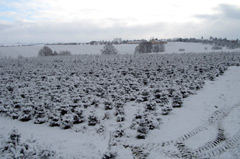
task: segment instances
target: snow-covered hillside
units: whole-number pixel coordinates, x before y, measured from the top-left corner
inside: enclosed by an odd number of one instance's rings
[[[240,48],[236,49],[228,49],[224,47],[220,50],[212,50],[212,45],[207,44],[183,42],[168,42],[165,46],[165,52],[163,53],[190,53],[188,52],[197,53],[217,52],[228,51],[226,52],[231,52],[240,51]],[[39,51],[43,46],[44,45],[36,45],[32,46],[24,46],[4,47],[0,47],[0,57],[12,57],[16,58],[20,55],[24,57],[35,57],[37,56]],[[60,51],[67,50],[71,52],[71,53],[75,55],[94,54],[100,54],[103,47],[103,45],[49,45],[50,48],[54,51]],[[136,44],[123,44],[119,45],[115,45],[116,49],[117,49],[119,54],[133,54],[135,50]]]
[[[24,46],[4,47],[0,47],[0,53],[2,56],[3,57],[12,57],[16,58],[20,55],[24,57],[37,57],[39,50],[45,45],[37,45],[33,46]],[[95,54],[101,54],[101,48],[102,50],[104,45],[47,45],[54,51],[62,51],[66,50],[70,51],[73,55],[82,55],[86,54],[90,55]],[[136,45],[132,44],[123,44],[121,45],[115,45],[116,49],[118,50],[119,54],[133,54],[135,49]]]

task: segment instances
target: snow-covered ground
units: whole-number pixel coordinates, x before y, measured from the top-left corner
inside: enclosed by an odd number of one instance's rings
[[[230,51],[230,52],[235,51],[239,51],[240,49],[240,48],[236,49],[229,49],[225,47],[224,47],[220,50],[212,50],[212,45],[208,44],[197,43],[183,42],[168,42],[165,47],[166,50],[164,51],[167,53],[180,53],[185,52],[190,53],[188,52],[196,53],[200,53],[213,52]]]
[[[190,53],[188,52],[196,53],[211,52],[215,52],[230,51],[228,52],[240,51],[240,48],[236,49],[228,49],[224,47],[222,50],[212,50],[212,45],[206,44],[196,43],[176,42],[168,42],[165,47],[165,52],[163,53],[181,53],[185,52]],[[36,45],[32,46],[24,46],[4,47],[0,47],[0,57],[12,57],[16,58],[20,55],[24,57],[35,57],[37,56],[39,51],[43,46],[44,45]],[[67,50],[71,52],[71,53],[75,55],[84,54],[100,54],[101,50],[103,47],[103,45],[49,45],[49,46],[52,50],[57,51]],[[116,49],[118,50],[119,54],[133,54],[136,46],[138,45],[134,44],[122,44],[120,45],[115,45]]]
[[[126,144],[136,146],[142,145],[150,154],[148,159],[167,159],[162,150],[177,150],[175,146],[170,144],[163,147],[157,144],[170,140],[177,141],[183,136],[197,128],[205,127],[202,131],[186,139],[183,143],[189,148],[194,150],[202,146],[206,143],[215,139],[217,134],[219,124],[225,130],[224,134],[227,139],[232,137],[240,130],[240,96],[239,92],[240,88],[240,67],[230,67],[223,76],[218,77],[215,81],[207,81],[203,89],[197,92],[197,94],[189,97],[184,100],[184,104],[182,108],[173,110],[170,115],[162,117],[162,123],[159,129],[152,130],[145,140],[139,140],[132,138],[127,138],[122,141],[119,141],[119,146],[116,147],[118,154],[117,159],[133,159],[130,148],[125,148],[120,144]],[[9,132],[14,128],[18,129],[22,135],[23,141],[32,137],[37,140],[40,144],[49,146],[58,153],[65,158],[75,158],[99,159],[100,157],[107,149],[109,139],[109,135],[108,133],[101,135],[90,129],[88,131],[84,131],[84,129],[76,129],[62,130],[57,127],[52,128],[45,124],[41,125],[35,125],[31,122],[21,122],[4,117],[0,117],[0,136],[6,137]],[[239,155],[239,145],[232,148],[225,153],[221,155],[220,159],[232,159],[238,153]],[[222,111],[226,114],[225,118],[216,118],[216,124],[209,124],[209,119],[216,110]],[[139,107],[137,105],[129,105],[127,112],[128,116]],[[227,114],[224,108],[227,109],[238,103],[238,105]]]
[[[4,47],[0,47],[0,55],[3,57],[12,57],[16,58],[20,55],[24,57],[37,57],[39,50],[45,45],[35,45],[33,46],[24,46]],[[66,50],[70,51],[73,55],[77,55],[82,54],[80,55],[89,54],[101,54],[101,48],[102,50],[104,45],[51,45],[47,46],[49,47],[54,51],[62,51]],[[115,45],[116,49],[118,50],[119,54],[133,54],[134,52],[134,50],[137,45],[131,44],[124,44],[120,45]]]

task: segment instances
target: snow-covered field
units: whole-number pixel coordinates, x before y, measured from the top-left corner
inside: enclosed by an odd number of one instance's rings
[[[37,140],[38,145],[56,151],[55,157],[70,158],[87,158],[97,159],[102,158],[103,154],[108,151],[117,153],[116,159],[129,159],[146,154],[148,159],[196,158],[239,159],[240,153],[240,71],[240,53],[204,53],[202,54],[187,54],[143,55],[133,56],[127,55],[106,57],[96,56],[57,57],[29,59],[8,59],[0,61],[1,98],[0,103],[0,148],[5,144],[9,133],[14,128],[18,130],[21,135],[22,142],[32,138]],[[70,129],[63,128],[66,117],[77,112],[76,108],[80,107],[85,119],[82,123],[70,125]],[[49,127],[53,113],[57,118],[59,114],[60,127]],[[45,120],[43,124],[34,124],[40,117],[41,114]],[[99,119],[92,125],[89,121],[93,122],[93,114]],[[41,113],[40,106],[46,111]],[[69,110],[71,106],[75,110]],[[0,152],[5,152],[1,148]]]
[[[165,46],[165,53],[181,53],[185,52],[189,53],[190,52],[195,53],[218,52],[227,51],[229,52],[240,51],[240,49],[228,49],[224,47],[223,48],[222,50],[212,50],[212,45],[206,44],[196,43],[176,42],[168,42]],[[39,51],[43,46],[44,45],[33,45],[35,46],[30,46],[0,47],[0,57],[12,57],[16,58],[20,55],[24,57],[35,57],[37,56]],[[55,51],[60,51],[67,50],[71,52],[71,53],[75,55],[94,54],[100,54],[103,47],[103,45],[49,45],[50,48]],[[120,45],[115,45],[116,49],[118,50],[119,54],[133,54],[136,46],[138,45],[134,44],[122,44]]]
[[[16,58],[20,55],[24,57],[37,57],[39,50],[45,45],[33,45],[35,46],[31,46],[5,47],[0,47],[0,57],[12,57]],[[73,55],[82,55],[86,54],[90,55],[95,54],[101,54],[101,48],[102,50],[104,45],[51,45],[47,46],[50,47],[53,51],[57,51],[57,52],[66,50],[70,51]],[[134,52],[134,50],[137,45],[131,44],[124,44],[120,45],[115,45],[116,49],[118,50],[119,54],[133,54]]]

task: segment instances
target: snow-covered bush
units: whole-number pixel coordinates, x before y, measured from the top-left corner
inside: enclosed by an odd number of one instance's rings
[[[118,114],[116,120],[118,122],[123,122],[125,120],[125,116],[122,114]]]
[[[182,99],[181,95],[180,94],[176,94],[175,96],[174,94],[172,105],[173,108],[177,108],[182,107],[183,102]]]
[[[49,114],[48,118],[49,126],[54,127],[55,126],[59,126],[60,124],[60,114],[56,112],[53,112]]]
[[[145,110],[148,111],[156,111],[156,103],[153,101],[148,101],[145,105]]]
[[[60,128],[64,129],[68,129],[72,127],[73,125],[74,120],[73,119],[73,115],[71,114],[64,114],[61,118],[60,124]]]
[[[88,116],[88,125],[91,126],[95,126],[99,121],[95,113],[94,112],[90,112],[92,113]]]
[[[104,153],[101,159],[115,159],[117,155],[117,153],[113,151],[109,150],[108,151]]]
[[[85,121],[83,113],[83,110],[80,108],[78,107],[74,109],[73,112],[73,124],[77,124],[81,123]]]
[[[115,115],[120,117],[124,117],[125,114],[124,109],[124,102],[120,101],[117,101],[115,104]]]
[[[19,120],[24,122],[27,121],[31,120],[32,118],[32,107],[27,105],[28,106],[25,106],[21,108],[21,112],[18,118]]]
[[[139,139],[145,139],[149,131],[149,129],[146,122],[145,123],[144,119],[141,119],[137,128],[137,136],[135,136]]]
[[[35,107],[34,118],[34,123],[36,124],[40,124],[45,123],[47,119],[46,118],[46,113],[45,115],[46,111],[42,105],[37,105],[39,106]]]
[[[112,135],[114,136],[112,137],[118,138],[123,137],[125,134],[124,130],[120,128],[119,128],[115,130]]]
[[[9,134],[8,138],[6,141],[5,140],[1,146],[0,144],[0,158],[13,159],[36,159],[40,158],[49,159],[54,159],[56,156],[56,152],[48,148],[44,148],[40,146],[36,143],[36,140],[31,139],[24,142],[21,141],[21,134],[15,129],[13,129]]]
[[[113,109],[113,103],[110,101],[104,101],[104,104],[103,102],[105,109],[105,110],[109,110]]]
[[[162,108],[161,111],[162,111],[162,115],[168,115],[172,110],[173,109],[168,106],[166,106]]]

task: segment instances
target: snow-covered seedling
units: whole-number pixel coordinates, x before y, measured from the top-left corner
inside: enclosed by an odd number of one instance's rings
[[[21,108],[21,114],[20,112],[18,119],[21,121],[25,121],[23,122],[28,121],[32,119],[32,113],[33,109],[32,106],[27,104],[26,106],[25,104],[25,106]]]
[[[72,112],[73,112],[73,124],[77,124],[81,123],[85,121],[83,113],[83,110],[80,108],[79,107],[75,108]]]
[[[121,114],[118,114],[116,120],[118,122],[123,122],[125,120],[125,116]]]
[[[21,111],[21,107],[20,104],[15,104],[12,109],[11,116],[12,119],[18,119]]]
[[[49,114],[48,118],[49,126],[54,127],[55,126],[59,126],[60,124],[60,114],[56,112],[53,112]]]
[[[48,148],[42,147],[37,143],[36,144],[36,140],[30,139],[29,139],[24,142],[22,142],[21,135],[16,129],[14,129],[8,134],[8,138],[6,141],[5,140],[1,146],[0,144],[0,158],[7,158],[21,159],[40,158],[51,159],[56,157],[56,152]]]
[[[174,95],[172,105],[173,108],[177,108],[182,107],[183,102],[182,99],[181,95],[178,93]]]
[[[162,111],[162,115],[168,115],[172,110],[173,109],[168,106],[166,106],[162,108],[161,111]]]
[[[112,136],[115,138],[120,138],[124,136],[125,134],[125,132],[121,124],[119,125],[118,126],[114,132],[113,130]]]
[[[135,136],[139,139],[145,139],[149,131],[149,127],[147,125],[146,121],[143,120],[145,119],[141,119],[137,128],[137,136]]]
[[[148,111],[156,111],[156,105],[155,101],[148,101],[145,105],[145,110]]]
[[[45,123],[47,119],[46,118],[46,113],[45,115],[46,110],[44,109],[43,105],[38,105],[35,107],[34,114],[34,123],[36,124],[40,124]]]
[[[117,153],[110,150],[108,150],[108,151],[104,153],[101,159],[115,159],[117,155]]]
[[[88,116],[88,125],[91,126],[95,126],[99,121],[95,113],[94,112],[90,112],[92,113]]]
[[[60,128],[65,129],[67,129],[72,128],[73,124],[74,119],[73,121],[73,115],[71,114],[66,114],[62,116],[61,115]]]
[[[105,110],[109,110],[113,109],[113,103],[110,101],[104,101],[104,104],[103,102],[105,109]]]

